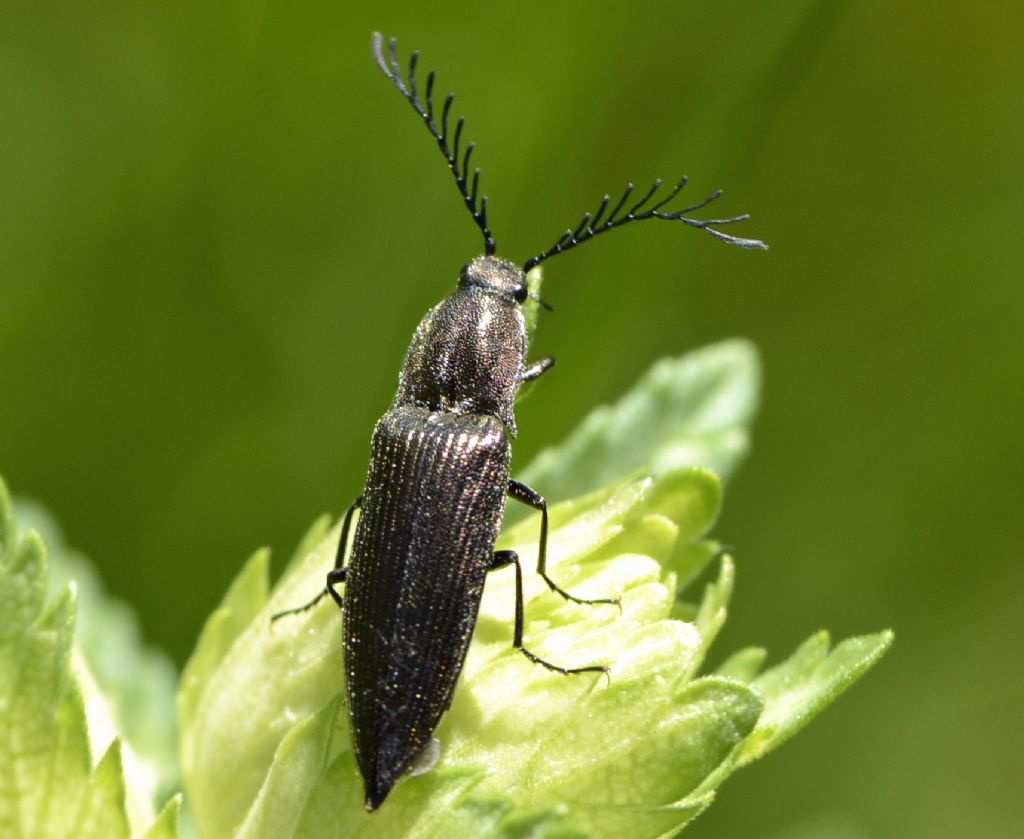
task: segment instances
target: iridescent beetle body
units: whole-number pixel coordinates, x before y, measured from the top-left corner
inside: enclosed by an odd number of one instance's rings
[[[370,464],[345,580],[344,641],[347,691],[357,763],[366,784],[367,807],[375,806],[427,743],[445,710],[449,707],[475,624],[487,571],[496,565],[494,552],[509,484],[510,447],[504,429],[514,433],[513,399],[525,374],[526,330],[516,297],[525,289],[525,277],[517,266],[492,257],[479,257],[464,269],[458,289],[423,318],[410,346],[393,406],[377,423],[372,437]]]
[[[530,297],[526,273],[540,262],[625,223],[653,218],[678,221],[740,247],[763,248],[762,242],[730,236],[712,227],[744,220],[745,216],[701,221],[685,215],[712,202],[720,193],[679,211],[663,210],[686,184],[682,178],[666,198],[650,203],[661,183],[657,181],[640,201],[628,206],[634,187],[630,184],[610,213],[608,196],[572,230],[522,266],[494,256],[495,244],[486,219],[486,197],[478,197],[479,169],[467,180],[471,143],[460,158],[461,117],[449,146],[448,117],[453,96],[446,97],[438,128],[432,100],[434,73],[428,74],[424,106],[416,87],[417,52],[412,54],[405,79],[398,66],[393,38],[385,57],[381,35],[374,34],[373,50],[379,68],[420,115],[451,169],[464,202],[484,237],[486,253],[463,267],[456,290],[423,317],[407,353],[394,401],[374,429],[365,489],[344,517],[335,566],[327,575],[327,586],[310,604],[275,615],[274,619],[306,610],[329,594],[344,611],[343,642],[348,706],[357,764],[365,785],[365,808],[374,811],[425,748],[452,698],[475,626],[487,571],[514,565],[517,585],[513,646],[534,662],[559,673],[608,672],[604,665],[564,668],[541,659],[523,646],[522,569],[514,551],[494,551],[507,495],[541,511],[538,571],[553,592],[580,604],[617,604],[615,599],[582,600],[564,591],[546,574],[547,506],[542,495],[509,477],[510,439],[517,435],[513,404],[520,385],[541,375],[555,363],[548,357],[528,365],[522,304]],[[355,509],[361,510],[349,550],[349,535]],[[344,596],[335,588],[344,582]]]

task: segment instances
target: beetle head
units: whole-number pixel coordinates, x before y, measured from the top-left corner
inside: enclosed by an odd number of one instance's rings
[[[523,270],[513,262],[493,256],[479,256],[464,266],[460,274],[458,284],[460,289],[479,288],[496,295],[518,303],[524,302],[528,296],[526,276]]]

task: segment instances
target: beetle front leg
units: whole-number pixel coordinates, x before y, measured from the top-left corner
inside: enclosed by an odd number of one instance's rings
[[[515,615],[513,646],[531,661],[552,671],[561,673],[565,675],[594,672],[608,673],[609,668],[602,665],[594,665],[577,668],[565,668],[551,663],[541,658],[526,648],[523,643],[524,613],[523,583],[521,566],[518,555],[514,550],[504,550],[495,552],[489,570],[496,570],[513,563],[515,568],[516,590]]]
[[[345,581],[346,571],[344,563],[351,523],[355,510],[361,508],[363,501],[363,496],[359,496],[350,506],[346,512],[341,531],[334,567],[327,575],[325,588],[314,598],[302,606],[275,613],[271,618],[272,623],[285,616],[296,614],[309,610],[320,602],[325,596],[330,595],[340,609],[343,605],[342,597],[334,587]]]
[[[544,357],[529,365],[525,370],[521,378],[521,382],[525,383],[534,381],[554,366],[556,360],[552,357]]]
[[[548,535],[548,513],[546,500],[539,493],[522,483],[514,480],[509,480],[508,495],[542,512],[541,513],[541,528],[538,555],[537,570],[551,590],[559,594],[567,600],[578,603],[591,605],[600,604],[620,605],[619,599],[615,598],[593,599],[581,599],[570,594],[559,587],[546,573],[546,559]]]

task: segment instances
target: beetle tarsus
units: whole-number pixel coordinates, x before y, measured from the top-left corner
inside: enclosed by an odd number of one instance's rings
[[[312,600],[301,606],[281,611],[273,614],[270,619],[271,625],[283,617],[299,614],[308,611],[317,605],[323,598],[329,594],[329,589],[326,587],[316,595]]]
[[[495,553],[489,570],[496,570],[513,564],[515,570],[516,590],[515,617],[513,647],[520,652],[532,662],[540,665],[551,671],[560,673],[564,675],[572,675],[590,672],[601,672],[607,674],[609,667],[601,665],[593,665],[576,668],[567,668],[551,663],[532,652],[524,646],[523,637],[525,617],[521,563],[517,553],[512,550],[502,550]]]

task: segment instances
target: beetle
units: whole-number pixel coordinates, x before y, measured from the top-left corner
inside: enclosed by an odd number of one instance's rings
[[[425,747],[452,699],[474,629],[487,572],[513,565],[516,585],[513,647],[533,662],[559,674],[607,673],[605,665],[563,667],[546,661],[524,646],[523,574],[518,555],[511,550],[495,551],[506,495],[540,511],[537,570],[551,590],[567,600],[588,605],[619,603],[615,598],[584,600],[560,588],[546,571],[548,512],[544,496],[510,477],[510,439],[517,435],[513,404],[520,385],[538,378],[555,364],[551,357],[527,363],[525,322],[521,306],[531,297],[526,274],[543,261],[626,223],[653,218],[678,221],[739,247],[764,248],[763,243],[726,234],[715,227],[745,220],[747,216],[702,220],[687,215],[716,200],[720,191],[683,210],[664,210],[687,183],[684,177],[662,199],[653,200],[662,183],[656,180],[640,201],[629,204],[634,188],[630,183],[609,213],[609,196],[549,248],[521,265],[498,257],[486,213],[486,197],[479,194],[479,168],[467,177],[474,143],[460,149],[464,117],[448,132],[453,94],[446,96],[438,124],[433,102],[434,72],[427,75],[424,100],[420,98],[416,77],[418,52],[412,52],[405,77],[400,70],[393,37],[385,55],[382,35],[375,32],[371,48],[378,67],[425,123],[451,170],[464,203],[483,236],[485,253],[462,267],[455,291],[423,316],[408,349],[393,403],[374,428],[365,489],[344,515],[334,568],[328,573],[324,590],[303,607],[277,613],[272,620],[307,610],[329,595],[343,611],[343,643],[347,699],[357,765],[364,782],[366,810],[375,811]],[[361,511],[349,549],[349,537],[355,511]],[[344,583],[344,600],[336,587]]]

